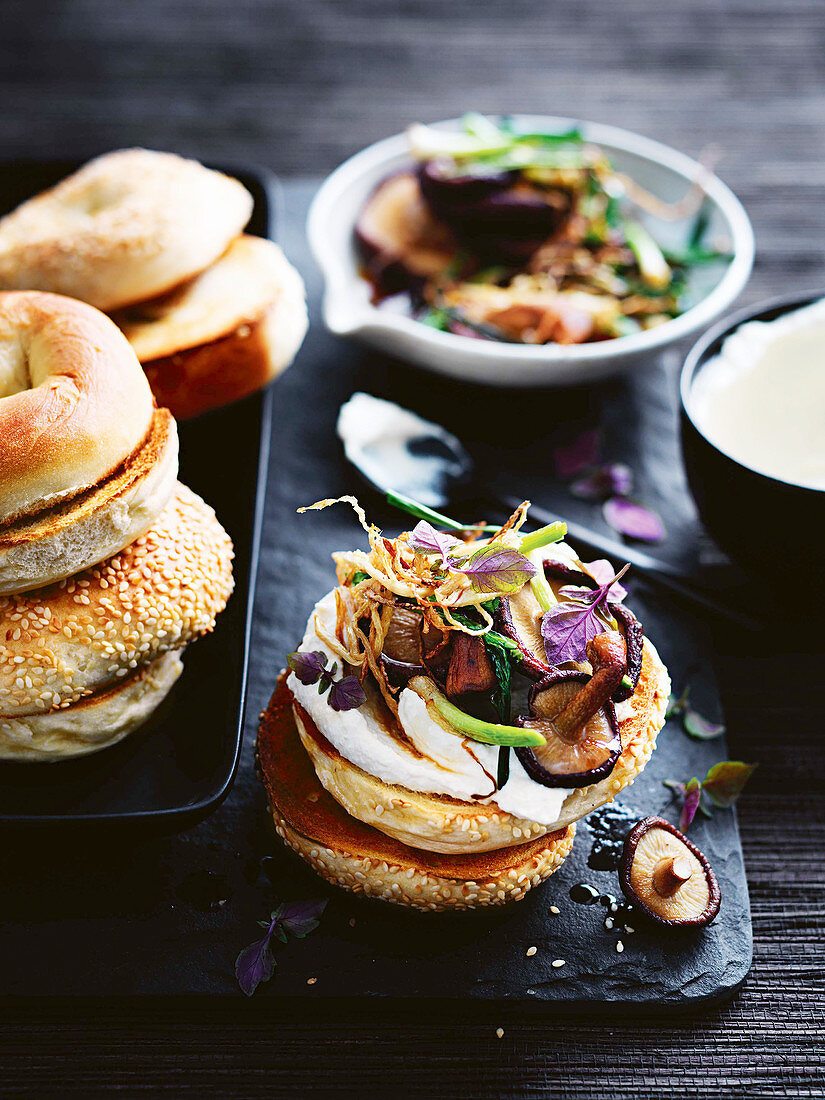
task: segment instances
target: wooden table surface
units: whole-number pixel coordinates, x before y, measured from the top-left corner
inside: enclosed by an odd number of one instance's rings
[[[743,303],[786,291],[825,287],[825,5],[819,0],[674,0],[665,6],[645,0],[508,1],[256,0],[148,0],[132,5],[108,0],[2,0],[0,150],[3,156],[81,155],[128,144],[171,148],[203,157],[261,161],[286,176],[324,173],[353,150],[412,121],[448,116],[466,109],[544,111],[621,124],[695,155],[709,142],[721,150],[719,173],[742,198],[755,224],[759,259]],[[761,765],[739,812],[754,914],[755,960],[750,977],[735,1002],[695,1017],[640,1020],[493,1016],[476,1011],[461,1017],[340,1008],[297,1020],[265,1002],[52,1005],[31,1002],[2,1008],[0,1095],[43,1097],[153,1094],[287,1097],[313,1095],[504,1097],[825,1096],[825,824],[821,658],[791,631],[781,633],[770,656],[726,659],[722,687],[730,721],[731,752]],[[285,247],[296,250],[308,188],[292,185],[287,191]],[[804,600],[804,578],[798,578],[788,599]],[[793,517],[784,517],[787,537],[794,538]]]

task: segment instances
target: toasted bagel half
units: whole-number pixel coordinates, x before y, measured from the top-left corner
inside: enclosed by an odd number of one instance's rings
[[[30,591],[74,575],[116,554],[144,534],[164,510],[176,488],[178,467],[178,438],[175,422],[166,409],[155,409],[148,434],[140,446],[110,475],[91,488],[67,501],[43,509],[35,514],[0,526],[0,595]]]
[[[528,842],[482,853],[442,854],[413,848],[349,815],[322,785],[300,739],[293,712],[293,697],[282,675],[260,723],[257,749],[259,768],[278,835],[326,880],[349,891],[422,910],[435,911],[497,905],[523,898],[528,891],[556,871],[572,847],[575,830],[573,825]]]

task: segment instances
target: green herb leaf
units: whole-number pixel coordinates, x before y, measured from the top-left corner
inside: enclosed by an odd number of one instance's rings
[[[740,761],[724,761],[718,763],[711,768],[702,784],[703,789],[716,807],[723,808],[728,808],[736,802],[749,779],[758,765],[750,764]]]

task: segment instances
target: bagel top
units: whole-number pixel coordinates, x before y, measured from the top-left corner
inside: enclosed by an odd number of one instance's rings
[[[53,187],[29,200],[0,220],[0,288],[49,290],[79,298],[105,310],[115,309],[163,293],[212,264],[246,225],[252,210],[252,197],[239,181],[174,154],[129,148],[98,157]]]
[[[210,507],[188,488],[178,483],[176,494],[152,527],[131,545],[102,563],[59,583],[20,595],[0,597],[0,717],[33,714],[67,706],[118,681],[165,652],[179,648],[213,628],[216,615],[223,609],[232,590],[232,543]]]
[[[154,406],[151,391],[135,354],[114,323],[93,307],[58,295],[26,291],[0,293],[0,524],[34,512],[84,491],[109,475],[139,447],[150,430]]]
[[[234,240],[223,255],[211,266],[189,282],[165,295],[139,304],[112,317],[126,336],[142,363],[163,357],[221,338],[243,325],[257,322],[271,306],[282,299],[305,327],[304,287],[300,276],[275,242],[259,237],[244,235]]]

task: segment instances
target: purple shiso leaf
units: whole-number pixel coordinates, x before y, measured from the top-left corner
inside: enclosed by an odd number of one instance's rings
[[[460,544],[460,540],[452,536],[440,532],[427,521],[422,519],[413,530],[410,544],[414,550],[422,553],[435,554],[440,556],[442,564],[446,564],[447,556]]]
[[[294,936],[298,938],[303,938],[317,928],[320,922],[320,918],[327,904],[327,899],[301,902],[284,903],[279,907],[280,911],[279,922],[281,926]]]
[[[298,651],[288,655],[287,660],[288,667],[292,670],[303,685],[310,685],[317,683],[326,670],[326,657],[322,651],[315,651],[306,653]]]
[[[680,818],[679,827],[682,832],[687,832],[699,808],[702,791],[702,787],[698,780],[694,776],[685,786],[684,801]]]
[[[581,499],[597,501],[602,501],[614,496],[628,496],[633,490],[633,474],[631,468],[619,462],[596,467],[587,474],[573,481],[569,488],[572,495]]]
[[[605,626],[597,619],[594,605],[583,606],[559,603],[549,609],[542,618],[541,631],[549,664],[558,664],[568,661],[579,661],[585,659],[587,643],[605,630]]]
[[[670,779],[663,781],[663,785],[670,789],[677,795],[682,798],[684,797],[686,784],[675,780]]]
[[[683,710],[682,717],[684,731],[691,737],[697,740],[712,740],[717,738],[725,732],[725,724],[714,723],[706,719],[695,710],[688,708]]]
[[[363,687],[356,675],[349,675],[332,683],[329,690],[328,701],[331,708],[336,711],[345,711],[358,708],[365,702],[366,698]]]
[[[609,598],[621,603],[627,596],[627,589],[618,582],[613,580],[615,576],[615,571],[611,563],[605,559],[597,559],[591,562],[582,563],[601,587],[613,581],[609,590]]]
[[[598,635],[605,632],[607,628],[597,617],[596,613],[604,608],[610,591],[630,565],[625,565],[617,575],[611,570],[606,582],[597,589],[592,590],[573,586],[565,586],[559,591],[566,601],[555,604],[542,617],[541,631],[549,664],[586,660],[586,645]]]
[[[449,563],[453,572],[461,572],[470,579],[472,590],[479,593],[511,594],[521,589],[537,571],[527,557],[516,550],[505,546],[500,543],[491,543],[478,550],[459,567],[454,560]]]
[[[641,505],[624,497],[616,497],[607,501],[603,506],[603,515],[608,524],[626,537],[634,540],[654,543],[662,541],[666,535],[662,520],[653,512]]]
[[[557,447],[553,451],[553,457],[555,469],[558,476],[564,479],[570,478],[597,464],[598,459],[599,439],[599,429],[591,429],[584,432],[570,442]]]
[[[719,808],[727,808],[732,806],[737,800],[749,779],[758,765],[750,764],[740,761],[722,761],[713,766],[708,772],[706,777],[702,784],[702,788],[706,793],[712,803]]]
[[[270,949],[270,939],[277,922],[273,920],[269,926],[266,934],[262,939],[251,944],[238,954],[235,964],[235,974],[241,989],[245,995],[250,996],[254,993],[260,983],[270,980],[275,970],[275,961]]]

